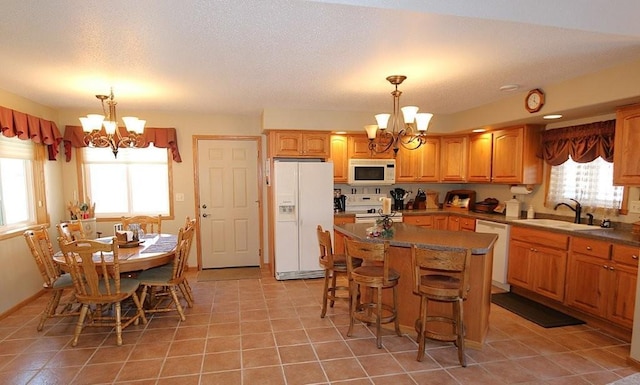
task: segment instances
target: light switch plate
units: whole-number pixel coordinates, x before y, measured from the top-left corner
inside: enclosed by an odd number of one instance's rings
[[[177,202],[181,202],[184,201],[185,197],[184,198],[184,193],[176,193],[175,195],[175,199]]]
[[[629,203],[629,212],[634,213],[640,213],[640,200],[630,200]]]

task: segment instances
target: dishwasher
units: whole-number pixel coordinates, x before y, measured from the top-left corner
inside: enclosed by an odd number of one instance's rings
[[[510,226],[507,224],[478,219],[476,222],[476,232],[498,234],[498,239],[494,245],[493,256],[492,281],[493,285],[507,291],[510,291],[510,286],[507,282],[509,243],[509,238]]]

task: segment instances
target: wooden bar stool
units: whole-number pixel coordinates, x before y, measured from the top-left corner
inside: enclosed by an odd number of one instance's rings
[[[329,306],[333,307],[336,300],[345,300],[350,301],[348,286],[336,286],[337,275],[343,275],[346,279],[347,275],[347,263],[345,254],[334,254],[333,251],[330,232],[323,230],[322,225],[317,225],[317,234],[320,250],[319,263],[324,269],[324,280],[323,303],[321,314],[321,318],[325,317],[328,303],[330,302]],[[362,261],[355,258],[353,262],[355,266],[360,266]],[[343,292],[345,296],[339,296],[337,292]]]
[[[351,239],[346,239],[345,244],[351,301],[350,312],[350,323],[347,336],[351,336],[355,319],[370,324],[375,323],[376,327],[377,347],[381,349],[381,324],[394,322],[396,335],[401,336],[397,314],[397,286],[401,275],[389,267],[388,249],[390,243],[372,243],[356,241]],[[383,289],[393,289],[393,303],[389,305],[382,302],[382,295]],[[355,258],[362,259],[362,265],[358,267],[352,266]],[[361,295],[361,288],[365,288],[368,292],[366,297]],[[374,296],[371,292],[374,288],[376,292]]]
[[[414,245],[411,252],[412,257],[414,293],[421,295],[420,316],[416,323],[417,340],[419,344],[417,360],[422,361],[425,350],[425,339],[428,338],[441,341],[451,341],[455,343],[458,349],[458,355],[461,366],[466,367],[466,360],[464,350],[463,302],[467,297],[469,289],[469,269],[471,258],[471,249],[459,248],[440,250],[419,248]],[[448,302],[453,304],[453,311],[452,316],[440,315],[428,315],[428,301]],[[450,323],[453,331],[447,334],[437,331],[427,329],[427,323]]]

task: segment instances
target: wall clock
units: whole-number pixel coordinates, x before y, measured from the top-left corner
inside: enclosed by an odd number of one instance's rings
[[[534,89],[529,91],[525,99],[525,107],[528,112],[534,113],[540,110],[544,104],[544,93],[539,89]]]

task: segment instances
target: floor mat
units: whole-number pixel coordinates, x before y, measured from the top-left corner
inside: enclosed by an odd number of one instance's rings
[[[513,293],[500,293],[492,294],[491,302],[543,327],[548,328],[584,324],[585,322],[566,314]]]
[[[211,281],[228,280],[257,279],[261,278],[261,272],[259,267],[236,267],[232,268],[228,268],[206,269],[198,272],[197,280],[200,282]]]

